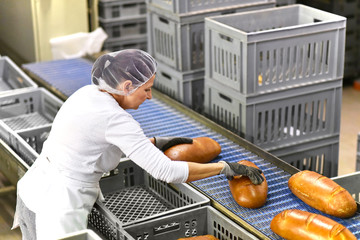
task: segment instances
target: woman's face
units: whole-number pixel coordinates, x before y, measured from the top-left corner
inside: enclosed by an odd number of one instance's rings
[[[117,101],[122,108],[125,109],[138,109],[141,104],[147,99],[151,99],[152,98],[151,87],[153,86],[155,78],[154,74],[146,83],[137,89],[131,94],[126,96],[114,95],[113,96]]]

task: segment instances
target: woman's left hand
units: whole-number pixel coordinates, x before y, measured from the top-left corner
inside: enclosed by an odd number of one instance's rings
[[[192,138],[180,137],[154,137],[154,145],[159,149],[164,152],[165,151],[171,147],[180,144],[189,144],[193,143],[193,139]]]

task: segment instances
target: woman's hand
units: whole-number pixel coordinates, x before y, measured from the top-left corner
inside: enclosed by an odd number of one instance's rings
[[[253,184],[258,185],[256,184],[261,184],[264,180],[263,176],[261,175],[262,171],[259,169],[252,167],[243,165],[235,162],[232,162],[218,161],[224,164],[224,168],[221,170],[220,174],[225,174],[228,180],[232,180],[234,176],[240,175],[247,176],[248,176]]]
[[[154,145],[159,149],[164,152],[171,147],[180,144],[190,144],[194,141],[193,140],[192,138],[180,137],[154,137]]]

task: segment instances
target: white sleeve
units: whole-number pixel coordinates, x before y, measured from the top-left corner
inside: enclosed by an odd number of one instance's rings
[[[188,165],[186,162],[178,161],[173,161],[163,154],[159,149],[155,147],[145,135],[139,124],[130,115],[124,114],[113,117],[110,121],[106,132],[106,136],[107,141],[119,147],[125,155],[155,178],[166,182],[177,183],[181,183],[187,180],[189,172]]]

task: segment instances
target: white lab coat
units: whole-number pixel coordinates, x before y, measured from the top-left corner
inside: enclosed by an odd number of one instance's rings
[[[103,173],[114,169],[119,163],[122,153],[156,178],[168,182],[185,182],[188,176],[188,166],[186,162],[176,162],[169,159],[149,141],[136,121],[118,105],[114,98],[107,93],[99,91],[96,86],[90,85],[82,88],[75,93],[65,102],[55,118],[48,139],[45,141],[41,155],[18,183],[18,194],[28,208],[36,214],[37,239],[54,239],[67,233],[83,230],[87,227],[87,217],[91,210],[95,201],[101,194],[99,186],[99,181]],[[15,216],[14,227],[18,221]]]

